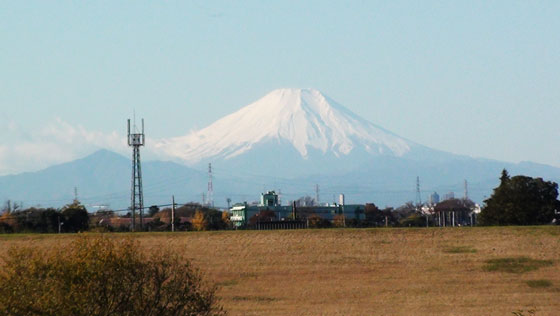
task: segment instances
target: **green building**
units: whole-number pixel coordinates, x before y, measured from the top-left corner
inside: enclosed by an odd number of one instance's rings
[[[261,194],[260,204],[256,205],[249,205],[247,202],[234,204],[230,209],[231,215],[230,219],[235,227],[243,227],[249,224],[250,219],[264,211],[274,212],[275,217],[274,221],[284,221],[293,220],[294,211],[293,206],[283,206],[279,204],[278,195],[273,191],[269,191]],[[332,221],[336,215],[343,215],[348,219],[354,218],[359,220],[364,218],[364,205],[348,205],[330,204],[329,205],[302,207],[296,207],[295,214],[297,219],[303,219],[312,214],[318,215],[325,219]]]

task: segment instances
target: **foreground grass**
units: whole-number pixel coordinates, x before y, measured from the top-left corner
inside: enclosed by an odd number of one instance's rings
[[[187,257],[206,274],[206,278],[220,285],[218,293],[226,310],[232,315],[510,315],[515,311],[537,308],[535,315],[556,315],[560,307],[560,302],[557,298],[560,293],[560,227],[513,227],[425,229],[366,229],[214,232],[198,233],[112,234],[113,239],[133,235],[140,243],[142,251],[152,252],[166,244]],[[40,247],[56,247],[73,239],[73,235],[23,235],[7,237],[0,235],[0,256],[11,245],[31,244]],[[506,258],[526,258],[531,262],[548,262],[520,274],[488,270],[490,260],[502,260]]]

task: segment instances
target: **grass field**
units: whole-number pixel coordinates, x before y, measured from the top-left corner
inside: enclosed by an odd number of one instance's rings
[[[131,235],[139,240],[143,252],[164,246],[172,248],[191,260],[205,275],[207,280],[218,284],[221,302],[230,315],[509,315],[518,311],[524,315],[531,315],[527,310],[536,309],[535,315],[560,315],[560,227],[541,227],[441,228],[419,229],[346,229],[271,231],[236,231],[189,233],[149,233]],[[49,248],[69,242],[76,235],[0,235],[0,257],[11,246],[30,245]],[[121,238],[132,234],[112,234],[111,238]]]

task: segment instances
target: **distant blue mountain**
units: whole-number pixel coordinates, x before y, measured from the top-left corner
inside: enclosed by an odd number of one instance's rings
[[[409,159],[394,157],[377,157],[359,167],[355,171],[290,178],[284,177],[281,170],[255,169],[243,172],[227,169],[215,164],[213,183],[214,189],[214,202],[216,206],[226,207],[226,198],[231,198],[232,202],[257,201],[262,191],[275,189],[282,192],[281,197],[284,203],[306,195],[315,197],[315,184],[319,185],[320,202],[334,202],[342,192],[349,203],[373,202],[380,206],[397,206],[416,198],[416,176],[420,177],[422,201],[426,200],[430,193],[437,191],[441,196],[450,191],[462,198],[464,179],[468,181],[469,196],[476,202],[481,202],[492,193],[492,189],[497,185],[501,170],[506,167],[511,175],[521,174],[560,182],[560,168],[527,162],[516,164],[451,155],[445,159],[434,160],[424,159]],[[107,150],[100,150],[88,156],[71,162],[50,167],[40,171],[0,177],[0,198],[24,203],[25,207],[38,205],[59,207],[72,201],[74,197],[74,187],[78,188],[78,198],[93,212],[97,206],[106,205],[113,209],[126,209],[130,203],[131,171],[131,159]],[[157,204],[170,204],[172,194],[178,203],[201,202],[203,193],[207,191],[208,175],[206,170],[196,170],[173,162],[145,161],[142,165],[145,206]]]
[[[37,172],[31,172],[0,177],[0,197],[4,200],[20,201],[24,203],[24,207],[37,205],[58,207],[71,202],[74,197],[74,187],[78,188],[78,198],[92,209],[93,206],[106,205],[114,209],[120,209],[128,207],[130,203],[131,173],[131,159],[107,150],[100,150],[90,155],[74,161],[53,166]],[[143,181],[145,206],[171,201],[171,194],[176,194],[182,198],[194,198],[194,195],[188,197],[187,192],[193,191],[202,192],[207,178],[205,174],[181,165],[171,162],[152,161],[154,162],[142,162]]]

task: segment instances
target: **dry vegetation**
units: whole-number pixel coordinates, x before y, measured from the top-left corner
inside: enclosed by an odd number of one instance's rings
[[[343,229],[321,230],[203,232],[169,234],[165,233],[135,234],[144,251],[152,251],[163,246],[168,246],[185,255],[206,274],[206,278],[219,284],[221,302],[230,315],[510,315],[515,311],[527,311],[536,309],[535,315],[558,315],[560,307],[560,227],[511,227],[427,229]],[[72,239],[74,235],[0,235],[0,256],[12,245],[30,244],[46,248],[55,247]],[[516,265],[515,273],[507,271],[507,265]],[[112,234],[117,239],[126,234]],[[500,264],[505,264],[505,270],[500,268]],[[493,263],[498,268],[489,268]]]

